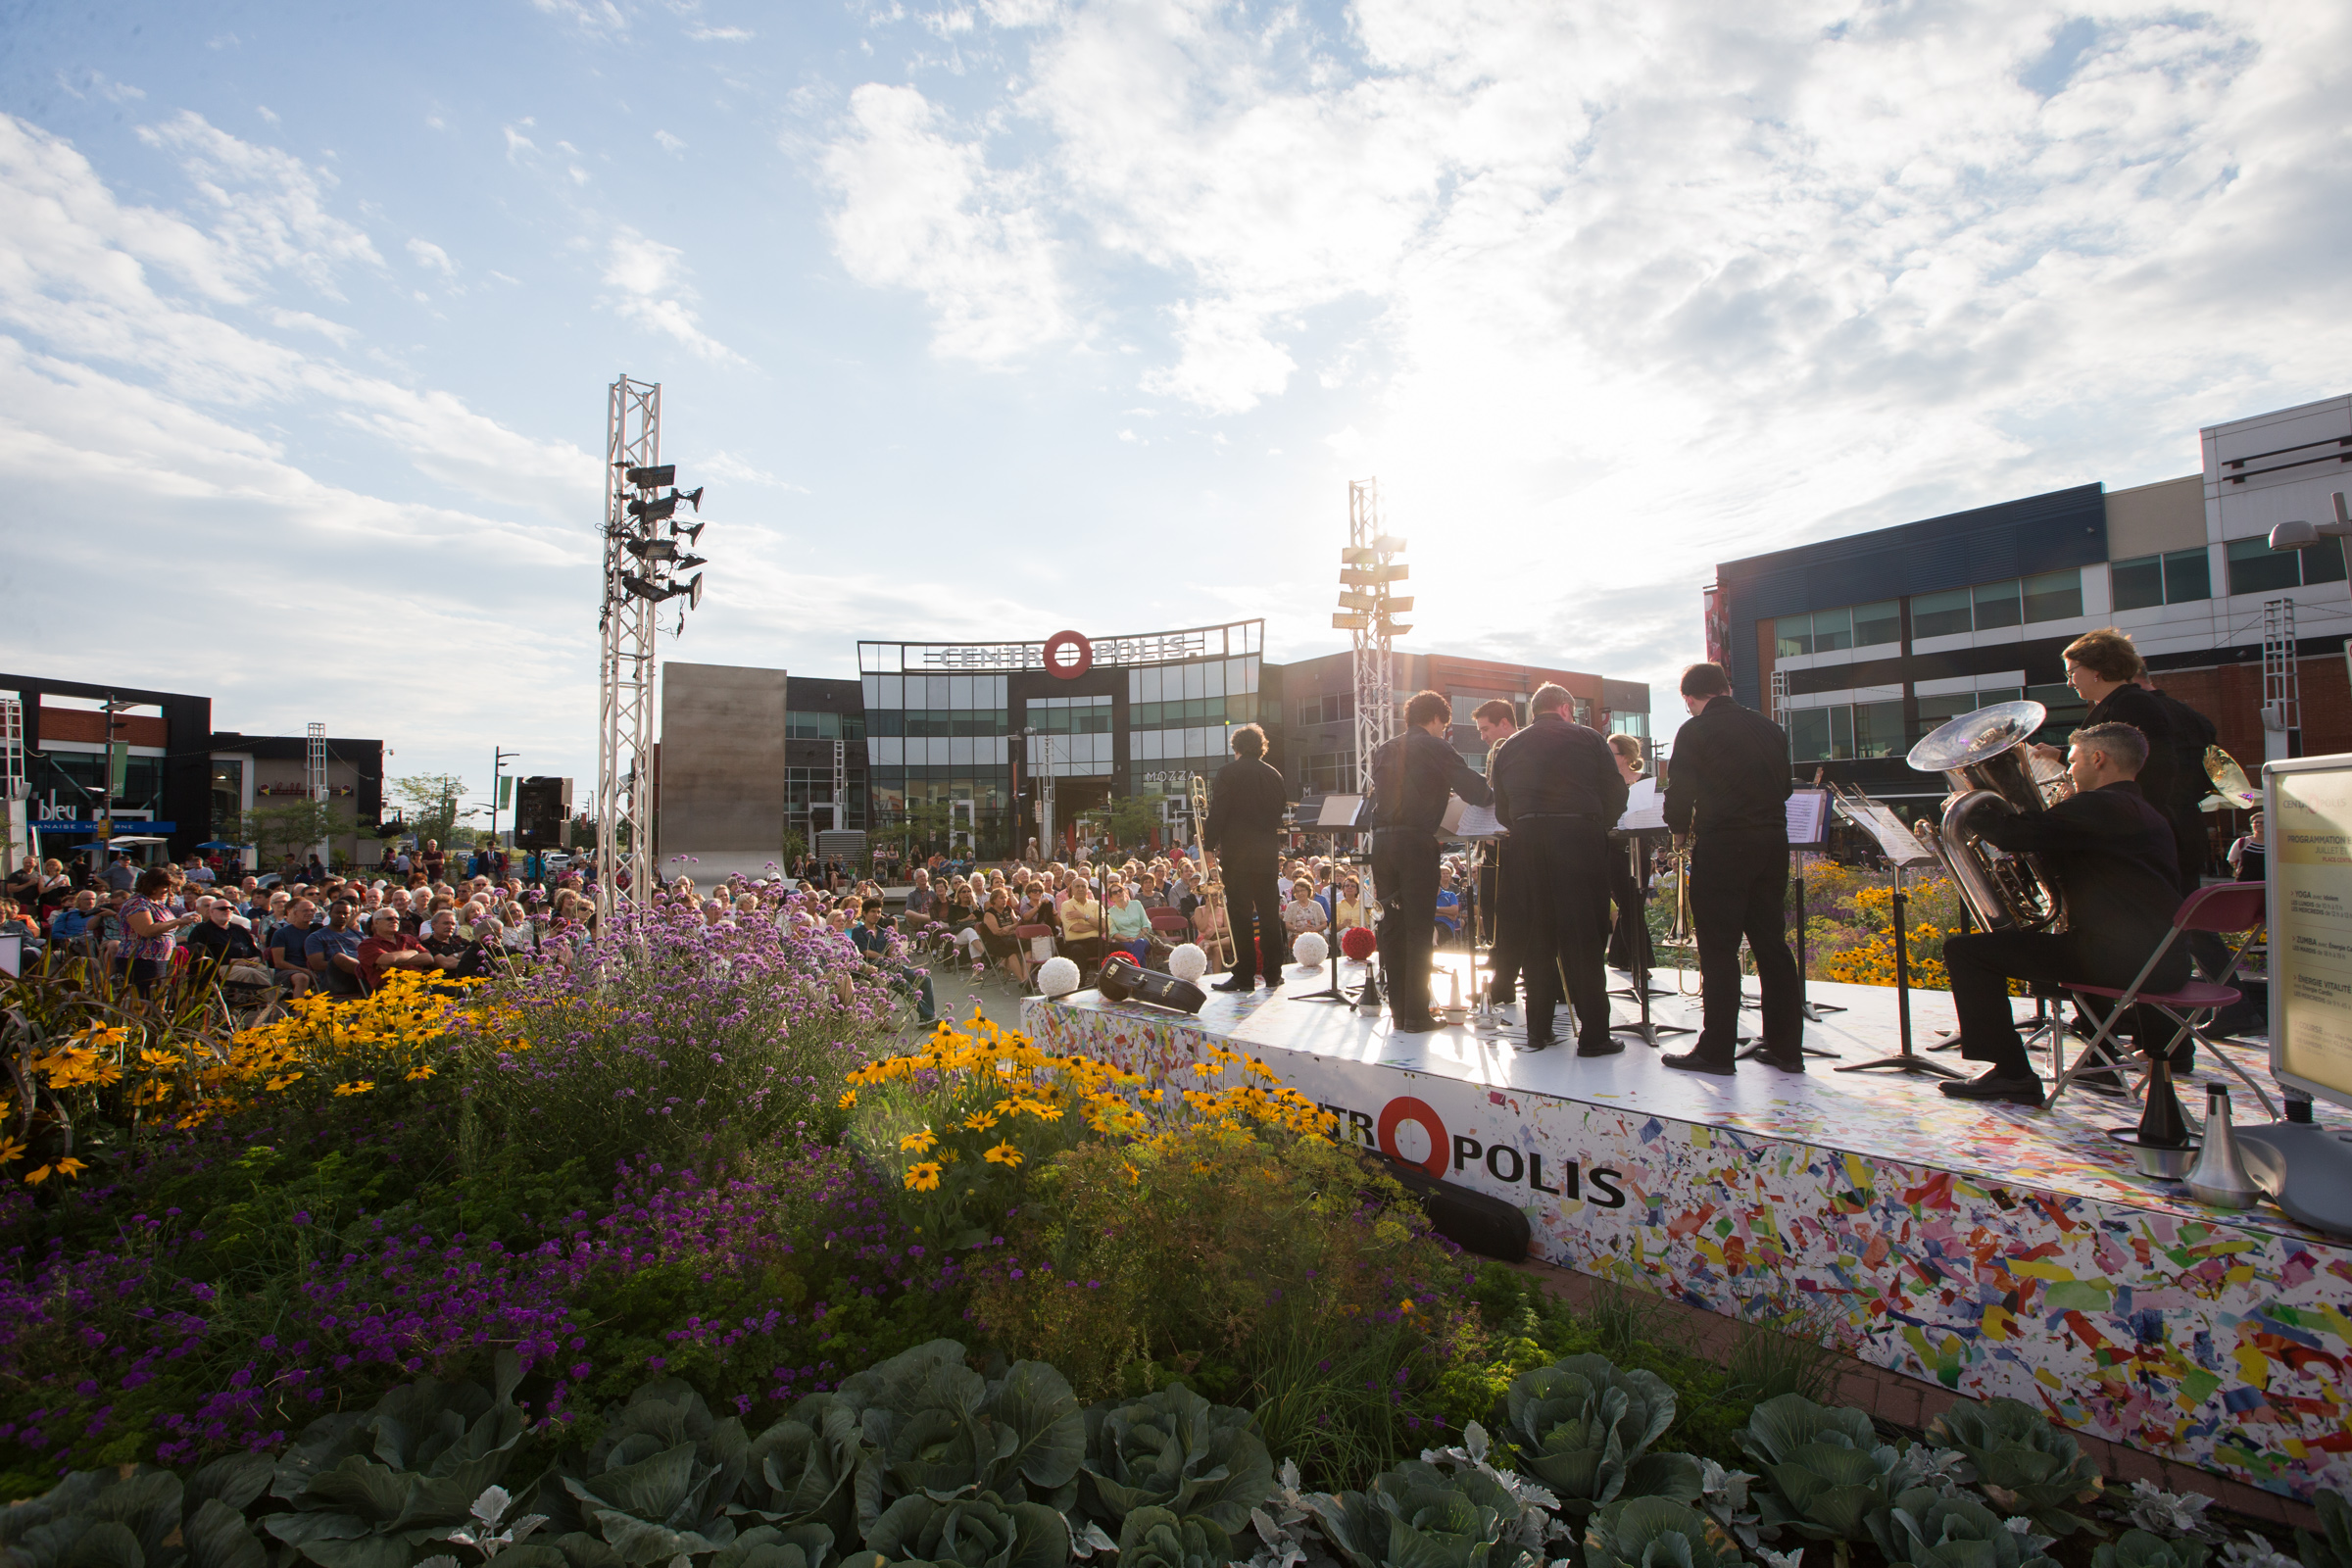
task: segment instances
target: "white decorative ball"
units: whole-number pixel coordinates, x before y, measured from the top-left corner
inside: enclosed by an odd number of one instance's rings
[[[1176,978],[1189,982],[1197,982],[1206,974],[1209,961],[1205,953],[1199,945],[1187,942],[1172,949],[1167,957],[1168,972]]]
[[[1082,978],[1078,965],[1068,957],[1057,956],[1045,961],[1037,971],[1037,981],[1041,994],[1049,998],[1056,998],[1077,991],[1081,986]]]
[[[1296,958],[1302,966],[1311,969],[1319,967],[1329,956],[1328,943],[1322,934],[1312,931],[1301,932],[1295,942],[1293,952]]]

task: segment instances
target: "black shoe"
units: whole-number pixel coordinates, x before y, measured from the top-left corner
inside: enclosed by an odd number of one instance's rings
[[[1440,1028],[1439,1022],[1427,1013],[1418,1016],[1406,1015],[1394,1016],[1391,1021],[1392,1033],[1400,1034],[1421,1034],[1435,1032]]]
[[[1972,1079],[1941,1081],[1937,1087],[1944,1096],[1960,1100],[2013,1102],[2039,1109],[2046,1102],[2041,1081],[2031,1070],[2008,1075],[1996,1069]]]
[[[1532,1037],[1523,1043],[1514,1043],[1513,1050],[1519,1054],[1532,1054],[1550,1049],[1558,1043],[1555,1037],[1548,1034],[1541,1037]]]
[[[1716,1058],[1694,1051],[1690,1053],[1662,1054],[1659,1058],[1664,1065],[1670,1068],[1718,1076],[1734,1076],[1737,1064],[1728,1057]]]
[[[1278,972],[1266,978],[1264,984],[1268,990],[1278,989],[1284,984],[1284,977]]]
[[[1237,974],[1215,984],[1210,989],[1228,994],[1254,990],[1256,981],[1252,978],[1245,978]]]
[[[1621,1054],[1625,1049],[1622,1041],[1612,1036],[1596,1036],[1580,1040],[1576,1053],[1579,1057],[1597,1057]]]
[[[1750,1059],[1757,1060],[1782,1072],[1801,1074],[1807,1070],[1801,1050],[1787,1052],[1758,1051]]]

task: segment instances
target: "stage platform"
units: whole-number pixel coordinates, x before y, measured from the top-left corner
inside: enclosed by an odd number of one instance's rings
[[[1212,997],[1196,1018],[1103,1001],[1097,993],[1024,1004],[1024,1027],[1048,1051],[1080,1052],[1192,1088],[1192,1066],[1218,1046],[1247,1053],[1341,1117],[1348,1135],[1523,1207],[1542,1257],[1588,1273],[1625,1279],[1721,1313],[1753,1318],[1809,1306],[1856,1357],[1970,1395],[2028,1398],[2079,1429],[2304,1499],[2352,1487],[2352,1249],[2265,1207],[2234,1214],[2203,1207],[2180,1185],[2140,1178],[2103,1130],[2137,1121],[2137,1102],[2074,1092],[2048,1111],[1949,1101],[1924,1075],[1834,1072],[1839,1061],[1814,1057],[1801,1077],[1746,1062],[1733,1079],[1668,1071],[1632,1036],[1619,1056],[1579,1059],[1570,1045],[1520,1055],[1507,1037],[1460,1026],[1409,1037],[1344,1007],[1300,999],[1330,982],[1330,966],[1291,971],[1282,992]],[[1807,1043],[1859,1062],[1897,1049],[1892,989],[1812,982],[1811,1000],[1844,1007],[1807,1026]],[[1912,993],[1915,1049],[1953,1026],[1948,993]],[[1696,995],[1653,998],[1653,1019],[1697,1026]],[[1653,989],[1696,992],[1696,976],[1658,971]],[[2264,1050],[2238,1047],[2238,1058],[2270,1089]],[[2241,1122],[2267,1119],[2240,1085],[2233,1095]],[[2193,1115],[2202,1111],[2201,1076],[2180,1092]],[[1355,986],[1361,966],[1341,962],[1341,983]],[[1661,1049],[1688,1049],[1694,1036],[1675,1035]]]

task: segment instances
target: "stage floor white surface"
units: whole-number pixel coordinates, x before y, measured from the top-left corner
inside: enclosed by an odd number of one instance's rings
[[[1633,1279],[1731,1316],[1775,1313],[1808,1300],[1827,1307],[1846,1349],[1882,1365],[1966,1392],[2035,1399],[2062,1421],[2295,1495],[2352,1485],[2352,1247],[2297,1224],[2268,1204],[2234,1214],[2196,1203],[2181,1184],[2141,1177],[2105,1130],[2137,1122],[2138,1102],[2072,1091],[2048,1110],[1949,1100],[1926,1074],[1834,1071],[1897,1052],[1897,1010],[1892,988],[1811,983],[1810,1001],[1841,1007],[1806,1024],[1806,1045],[1836,1053],[1797,1076],[1746,1061],[1731,1079],[1668,1070],[1653,1056],[1691,1045],[1691,1033],[1585,1059],[1568,1044],[1521,1054],[1505,1033],[1463,1025],[1408,1036],[1347,1007],[1304,1000],[1333,974],[1292,967],[1281,991],[1214,994],[1197,1017],[1104,1001],[1095,992],[1024,1004],[1024,1026],[1048,1051],[1081,1051],[1174,1086],[1194,1087],[1218,1049],[1248,1054],[1342,1118],[1347,1135],[1522,1207],[1541,1255],[1586,1272]],[[1972,1073],[1977,1066],[1928,1049],[1955,1022],[1948,993],[1921,990],[1910,997],[1915,1051]],[[1696,976],[1653,973],[1652,1021],[1697,1027]],[[2226,1047],[2278,1099],[2260,1044]],[[2181,1099],[2196,1114],[2211,1062],[2202,1058]],[[2232,1078],[2240,1123],[2269,1119]],[[1339,981],[1352,989],[1361,966],[1341,962]],[[1635,1018],[1635,1003],[1618,997],[1615,1018]]]

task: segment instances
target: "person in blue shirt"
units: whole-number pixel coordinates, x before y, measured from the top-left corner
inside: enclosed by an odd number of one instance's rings
[[[51,937],[62,945],[80,943],[91,934],[99,915],[97,893],[86,889],[77,895],[74,903],[58,913],[51,925]]]
[[[859,917],[850,928],[849,935],[861,956],[883,975],[896,993],[917,997],[917,1024],[928,1027],[936,1021],[936,1006],[931,976],[902,960],[897,951],[897,938],[884,919],[884,901],[870,896],[861,902]]]
[[[306,963],[330,997],[355,997],[363,995],[358,966],[358,954],[366,934],[353,923],[355,905],[350,899],[336,898],[329,906],[329,925],[313,930],[306,939]],[[336,961],[340,958],[350,960],[347,964]]]

